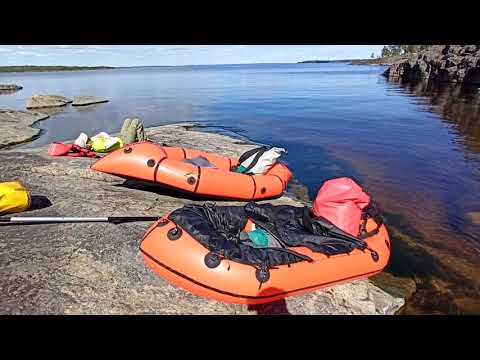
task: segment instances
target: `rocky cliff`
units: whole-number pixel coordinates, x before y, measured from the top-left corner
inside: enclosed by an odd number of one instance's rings
[[[401,59],[393,63],[386,71],[384,75],[393,81],[410,82],[422,80],[429,80],[441,82],[460,83],[472,85],[480,85],[480,45],[435,45],[427,50],[417,53],[403,55]]]

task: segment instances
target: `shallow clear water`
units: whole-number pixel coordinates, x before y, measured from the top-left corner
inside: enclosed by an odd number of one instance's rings
[[[6,74],[0,75],[0,83],[15,83],[24,87],[21,91],[0,96],[0,108],[23,109],[28,98],[35,94],[54,94],[66,96],[89,95],[110,99],[109,103],[83,108],[68,107],[37,126],[46,131],[28,147],[77,137],[81,131],[93,135],[101,131],[119,131],[125,117],[138,117],[148,126],[179,122],[197,122],[209,126],[212,131],[230,131],[255,141],[287,148],[289,152],[287,160],[297,179],[307,186],[312,197],[325,179],[340,176],[352,176],[367,188],[386,215],[394,244],[392,260],[388,270],[396,279],[415,279],[417,292],[410,298],[405,312],[480,313],[480,273],[477,269],[480,262],[480,96],[455,87],[405,86],[389,83],[380,75],[385,67],[326,64],[268,64],[138,68],[73,72]],[[390,278],[386,288],[395,288],[395,281]],[[378,277],[378,283],[386,282],[385,277]]]

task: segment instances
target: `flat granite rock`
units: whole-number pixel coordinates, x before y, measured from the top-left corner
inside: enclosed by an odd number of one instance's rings
[[[3,91],[17,91],[23,89],[23,87],[18,85],[12,84],[0,84],[0,92]]]
[[[26,108],[29,109],[40,108],[59,107],[64,106],[72,102],[72,100],[62,96],[54,95],[34,95],[27,101]]]
[[[53,224],[1,227],[0,243],[0,314],[7,314],[393,314],[404,304],[404,300],[386,293],[367,279],[340,285],[268,304],[252,306],[227,304],[200,297],[172,285],[155,275],[145,264],[139,251],[140,241],[150,223],[137,222],[121,224]],[[27,216],[115,216],[123,215],[142,216],[162,215],[189,203],[205,202],[171,190],[136,185],[117,177],[92,171],[89,167],[95,160],[87,158],[49,157],[45,147],[33,149],[13,149],[0,152],[1,173],[0,181],[20,180],[32,193],[32,209],[20,215]],[[159,143],[218,152],[230,156],[236,156],[256,146],[223,135],[194,131],[191,124],[179,124],[146,129],[149,138]],[[285,195],[278,199],[263,202],[301,206],[298,201]],[[219,200],[218,205],[239,205],[243,203]]]
[[[72,106],[83,106],[95,104],[108,102],[110,100],[104,99],[98,99],[94,97],[90,96],[78,96],[80,97],[75,97],[73,101]]]
[[[29,141],[35,138],[40,132],[40,130],[30,127],[36,122],[48,118],[48,115],[29,111],[18,111],[14,110],[0,109],[0,148],[11,146]]]

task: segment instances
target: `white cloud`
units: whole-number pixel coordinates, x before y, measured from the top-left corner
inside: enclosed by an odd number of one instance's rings
[[[343,46],[333,45],[219,45],[212,46],[208,45],[0,45],[0,65],[14,65],[25,61],[24,57],[31,57],[32,63],[39,65],[109,65],[113,66],[146,65],[177,65],[200,64],[276,62],[294,62],[313,59],[347,59],[363,57],[369,57],[372,51],[378,52],[381,46],[347,45]]]
[[[19,51],[15,54],[27,56],[32,56],[43,57],[48,56],[47,54],[43,54],[30,51]]]

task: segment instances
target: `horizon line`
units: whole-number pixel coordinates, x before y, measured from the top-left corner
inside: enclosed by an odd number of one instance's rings
[[[241,65],[272,64],[296,64],[303,63],[309,61],[332,62],[346,62],[356,60],[369,60],[367,59],[360,58],[356,59],[318,59],[304,60],[293,62],[264,62],[242,63],[229,63],[207,64],[192,64],[170,65],[131,65],[123,66],[101,65],[0,65],[0,67],[56,67],[98,67],[121,68],[127,68],[150,67],[175,67],[198,66],[202,66],[233,65]]]

